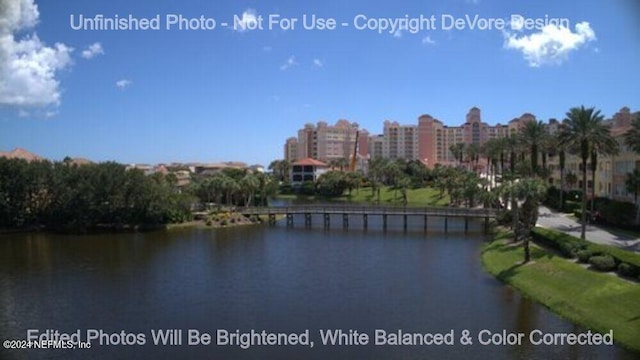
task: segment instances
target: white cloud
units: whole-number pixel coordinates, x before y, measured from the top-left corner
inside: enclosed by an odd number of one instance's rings
[[[90,59],[98,55],[104,54],[104,51],[102,47],[101,43],[97,42],[93,44],[92,44],[86,49],[82,51],[81,56],[86,59]]]
[[[121,79],[116,82],[116,87],[117,87],[122,90],[123,90],[128,87],[133,83],[131,80],[125,79]]]
[[[59,105],[61,96],[59,86],[59,82],[56,77],[57,73],[71,65],[71,59],[70,54],[74,49],[58,42],[52,46],[46,46],[35,33],[27,32],[37,25],[39,14],[37,6],[33,0],[0,0],[0,105],[25,106],[36,106]],[[25,35],[17,39],[16,34]]]
[[[575,33],[569,27],[551,24],[546,25],[538,32],[527,35],[518,36],[517,34],[505,33],[505,38],[504,47],[508,49],[520,50],[531,67],[538,67],[553,64],[559,65],[566,60],[571,52],[577,50],[588,42],[597,40],[595,33],[591,28],[588,22],[581,22],[575,25]]]
[[[431,36],[427,36],[422,39],[422,44],[425,45],[435,45],[436,43],[437,42],[430,37]]]
[[[240,32],[244,32],[248,30],[248,26],[252,26],[257,23],[258,19],[258,15],[255,9],[250,8],[244,11],[238,22],[234,22],[234,30]]]
[[[291,55],[285,62],[285,63],[280,66],[280,70],[286,70],[294,66],[297,66],[298,64],[295,58],[295,56]]]
[[[314,60],[313,58],[313,66],[317,68],[323,68],[324,64],[320,59],[315,58]]]
[[[270,52],[272,51],[272,47],[270,46],[263,46],[263,51],[266,52]]]

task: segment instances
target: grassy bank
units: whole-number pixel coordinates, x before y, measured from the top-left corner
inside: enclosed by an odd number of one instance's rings
[[[494,240],[482,249],[482,263],[486,270],[501,280],[511,285],[528,297],[544,305],[554,312],[576,323],[599,332],[605,332],[613,329],[615,342],[640,353],[640,285],[608,274],[595,272],[537,247],[532,247],[532,262],[522,266],[523,251],[521,246],[510,246],[509,241],[509,232],[499,231]]]
[[[280,195],[276,198],[283,199],[302,199],[310,201],[329,201],[370,204],[391,205],[403,205],[401,192],[390,187],[382,187],[380,190],[380,197],[378,203],[378,196],[372,192],[371,188],[362,188],[358,190],[353,190],[350,196],[346,192],[343,196],[332,198],[322,198],[314,196]],[[407,190],[408,206],[416,207],[435,206],[447,206],[450,202],[448,194],[440,196],[440,191],[432,188],[422,188],[418,189],[411,189]]]

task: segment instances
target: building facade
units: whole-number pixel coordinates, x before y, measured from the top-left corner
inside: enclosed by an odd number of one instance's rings
[[[310,158],[326,162],[343,158],[350,159],[355,147],[355,132],[359,131],[357,155],[358,169],[366,169],[367,160],[375,158],[419,160],[431,168],[437,164],[456,165],[456,160],[451,150],[452,145],[461,144],[467,146],[471,144],[481,145],[492,139],[515,136],[527,122],[537,121],[535,115],[526,113],[503,124],[490,125],[482,121],[481,110],[473,106],[466,115],[465,122],[459,126],[449,126],[428,114],[422,115],[417,119],[417,124],[402,125],[394,121],[384,121],[383,126],[383,134],[371,135],[365,130],[358,130],[357,124],[342,120],[331,126],[324,122],[319,122],[315,125],[309,124],[299,130],[297,138],[288,138],[285,145],[285,158],[291,162],[301,159]],[[588,193],[595,189],[595,195],[625,201],[634,201],[634,193],[627,191],[625,183],[628,173],[640,168],[640,156],[627,147],[624,142],[624,134],[631,128],[632,119],[640,113],[632,113],[628,107],[624,107],[605,122],[611,127],[611,133],[619,144],[619,153],[613,156],[599,155],[595,181],[591,177],[590,170],[587,182]],[[580,189],[582,185],[580,160],[576,155],[567,154],[564,174],[565,182],[565,189]],[[559,160],[557,154],[550,153],[547,160],[550,171],[549,184],[560,188],[560,177]],[[547,129],[552,135],[559,130],[561,122],[555,119],[549,119]],[[485,166],[481,157],[480,167]],[[591,170],[591,163],[586,166]]]

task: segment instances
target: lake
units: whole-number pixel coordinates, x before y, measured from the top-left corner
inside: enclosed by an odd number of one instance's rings
[[[376,229],[374,218],[365,232],[353,221],[348,231],[340,228],[341,220],[335,219],[330,230],[322,229],[321,220],[315,228],[304,228],[304,220],[297,219],[295,227],[249,226],[214,230],[192,228],[144,233],[86,235],[18,234],[0,236],[0,334],[2,339],[25,339],[29,329],[37,334],[53,332],[96,336],[90,349],[50,349],[0,350],[1,359],[171,359],[175,358],[240,359],[520,359],[630,359],[638,357],[616,346],[551,346],[530,344],[528,335],[535,330],[545,333],[587,333],[586,329],[573,325],[523,297],[484,272],[479,259],[484,237],[480,223],[473,224],[468,235],[453,221],[448,234],[438,231],[437,219],[428,227],[432,232],[424,233],[420,221],[412,222],[408,232],[399,223],[391,224],[387,233]],[[266,346],[216,345],[218,330],[227,335],[255,332],[282,334],[282,339],[303,341],[305,331],[314,345]],[[386,341],[400,331],[418,341],[433,341],[452,333],[455,345],[376,345],[376,334]],[[481,345],[477,335],[483,334],[483,341],[502,331],[525,334],[521,345]],[[183,341],[181,345],[153,345],[153,337],[161,330]],[[343,330],[343,345],[323,345],[323,336]],[[212,336],[210,345],[187,345],[190,330],[193,340],[206,341],[205,333]],[[473,345],[461,345],[463,331],[468,330]],[[364,333],[369,338],[367,345],[360,344]]]

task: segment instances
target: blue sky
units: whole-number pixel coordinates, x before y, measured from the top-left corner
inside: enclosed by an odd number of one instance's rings
[[[589,1],[578,4],[561,1],[450,0],[446,1],[291,1],[99,0],[0,0],[0,151],[22,147],[53,160],[75,155],[97,161],[114,160],[125,163],[153,163],[179,161],[217,161],[236,160],[267,165],[272,160],[282,157],[283,142],[306,123],[324,120],[330,123],[344,117],[375,133],[381,132],[384,119],[410,124],[425,112],[450,125],[459,125],[472,105],[481,108],[484,122],[504,123],[528,111],[540,119],[561,118],[572,105],[597,106],[608,118],[623,106],[640,111],[640,23],[640,4],[633,0]],[[505,29],[444,29],[443,17],[453,18],[510,19],[514,13],[530,19],[567,18],[570,28],[553,25],[518,31],[507,20]],[[160,15],[161,30],[73,30],[69,16],[96,16],[150,18]],[[373,18],[436,17],[435,27],[414,33],[355,29],[353,22],[358,14]],[[217,21],[214,30],[165,30],[167,13],[194,19],[203,16]],[[335,18],[339,28],[330,31],[304,30],[301,23],[303,14]],[[268,29],[267,19],[272,14],[299,19],[295,30]],[[260,15],[265,19],[264,30],[232,30],[234,15],[249,22]]]

